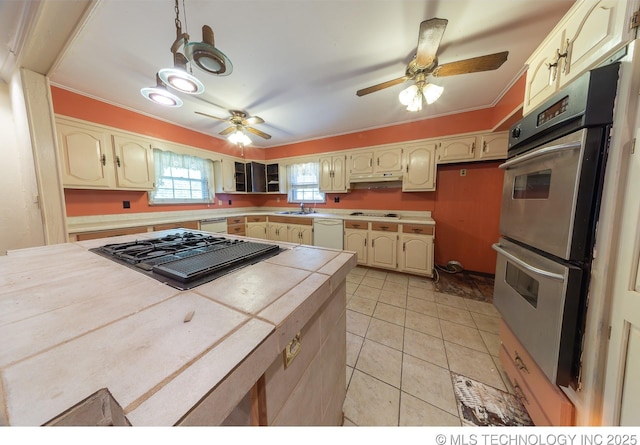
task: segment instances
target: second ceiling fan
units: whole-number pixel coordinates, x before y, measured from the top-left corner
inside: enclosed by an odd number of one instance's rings
[[[272,136],[249,125],[261,124],[265,122],[263,119],[258,116],[250,116],[243,111],[237,110],[229,110],[230,115],[229,117],[223,118],[196,111],[195,113],[201,115],[218,120],[227,122],[231,125],[218,134],[226,136],[235,133],[241,133],[245,130],[265,139],[270,139]]]
[[[436,100],[442,92],[442,88],[426,82],[427,76],[440,77],[494,70],[498,68],[507,60],[508,51],[501,52],[448,63],[442,65],[438,64],[437,54],[442,37],[448,23],[447,19],[434,18],[422,22],[420,26],[418,43],[415,58],[408,64],[404,76],[356,91],[357,96],[363,96],[404,82],[408,80],[415,80],[414,84],[400,93],[400,102],[406,105],[409,111],[419,111],[422,107],[422,101],[423,95],[429,104]]]

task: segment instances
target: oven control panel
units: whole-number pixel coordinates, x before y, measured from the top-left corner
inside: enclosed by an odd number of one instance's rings
[[[555,103],[538,114],[537,119],[537,126],[541,126],[552,119],[566,112],[568,108],[569,100],[569,96],[565,96],[565,97]]]

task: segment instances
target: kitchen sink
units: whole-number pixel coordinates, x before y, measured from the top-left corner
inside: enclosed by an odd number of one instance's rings
[[[281,211],[279,212],[275,212],[278,214],[282,214],[301,215],[308,215],[314,212],[310,212],[292,211]]]

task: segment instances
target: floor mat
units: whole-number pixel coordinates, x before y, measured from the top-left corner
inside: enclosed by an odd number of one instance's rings
[[[463,426],[533,426],[533,423],[521,402],[513,395],[460,375],[452,373],[454,390]]]

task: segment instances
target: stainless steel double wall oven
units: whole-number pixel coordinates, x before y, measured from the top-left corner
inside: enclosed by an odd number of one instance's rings
[[[619,64],[615,63],[590,71],[577,79],[511,128],[508,159],[499,167],[505,171],[500,225],[501,239],[493,246],[497,253],[494,302],[506,323],[551,381],[559,385],[576,387],[579,377],[582,340],[588,301],[588,289],[603,182],[618,79]]]

